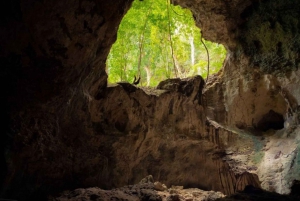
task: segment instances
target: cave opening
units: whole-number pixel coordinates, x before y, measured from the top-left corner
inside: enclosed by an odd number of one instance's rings
[[[145,176],[151,174],[155,180],[165,183],[168,187],[172,185],[221,191],[229,195],[249,184],[256,184],[267,190],[288,193],[291,185],[292,194],[299,192],[299,133],[298,124],[299,81],[300,71],[296,67],[300,58],[298,50],[300,24],[298,19],[300,2],[292,1],[208,1],[175,0],[193,10],[197,23],[204,22],[200,26],[206,38],[224,44],[230,51],[223,74],[211,80],[210,84],[203,89],[203,82],[179,81],[178,90],[173,93],[171,83],[165,91],[156,96],[147,94],[127,83],[116,87],[107,87],[107,77],[104,63],[115,37],[120,21],[133,0],[127,1],[82,0],[78,1],[35,1],[13,0],[2,3],[1,36],[2,93],[4,97],[3,111],[4,125],[1,140],[1,182],[0,199],[29,200],[46,200],[46,195],[66,191],[66,197],[52,200],[127,200],[127,196],[148,195],[149,189],[131,188]],[[155,76],[164,78],[175,77],[173,70],[174,59],[171,52],[169,24],[173,27],[171,37],[175,55],[180,64],[205,78],[207,55],[200,42],[200,30],[188,32],[194,23],[193,17],[189,22],[186,13],[164,2],[160,5],[165,9],[163,17],[152,11],[158,0],[133,1],[144,9],[144,13],[135,15],[128,29],[137,32],[135,37],[124,31],[122,39],[131,39],[120,44],[125,52],[135,52],[133,65],[129,65],[130,55],[119,52],[125,59],[108,69],[111,82],[111,72],[120,66],[119,80],[131,82],[138,73],[138,59],[141,54],[142,85],[147,85],[147,62],[152,65],[152,80],[159,82]],[[150,33],[145,34],[144,47],[166,41],[165,46],[154,46],[158,51],[139,52],[140,38],[145,22]],[[185,43],[180,44],[179,32],[187,29]],[[153,21],[162,22],[163,31],[149,25]],[[112,197],[105,199],[85,187],[98,187],[91,189]],[[113,189],[110,193],[102,189],[124,188],[122,194]],[[236,129],[234,122],[242,122],[240,129],[250,129],[245,131]],[[245,17],[241,16],[248,7],[252,10]],[[256,188],[248,187],[246,191],[255,193]],[[203,62],[192,68],[191,63]],[[189,51],[194,46],[194,58]],[[169,71],[159,70],[160,65]],[[284,127],[284,115],[288,115]],[[129,50],[131,41],[134,48]],[[167,7],[172,20],[167,15]],[[116,193],[126,198],[116,197]],[[282,129],[277,132],[271,129]],[[183,71],[184,76],[190,75]],[[263,136],[253,136],[258,133]],[[176,21],[175,16],[181,19]]]
[[[197,75],[201,75],[204,79],[209,75],[216,73],[222,68],[226,54],[226,50],[223,45],[207,41],[201,38],[201,31],[196,25],[192,14],[190,10],[177,6],[172,5],[169,1],[164,0],[152,1],[145,1],[135,0],[127,13],[123,18],[118,30],[117,39],[111,49],[106,62],[106,69],[108,76],[108,82],[113,83],[125,81],[126,82],[133,83],[140,78],[139,86],[155,87],[162,81],[169,78],[184,78]]]
[[[284,127],[284,119],[283,115],[272,110],[271,110],[263,116],[259,121],[257,124],[257,129],[261,131],[265,132],[271,129],[278,130],[283,129]]]

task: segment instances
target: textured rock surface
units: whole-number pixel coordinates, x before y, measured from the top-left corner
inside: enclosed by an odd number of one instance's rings
[[[200,76],[192,78],[184,80],[172,79],[160,84],[160,93],[154,93],[160,95],[155,95],[147,94],[142,90],[127,83],[120,83],[117,85],[109,86],[105,92],[105,97],[91,102],[90,107],[91,119],[93,123],[93,128],[98,135],[110,138],[114,138],[113,149],[113,157],[115,165],[112,172],[114,179],[114,186],[137,182],[147,174],[153,175],[155,179],[163,182],[168,185],[178,185],[183,184],[187,187],[200,187],[204,189],[213,189],[222,191],[229,194],[234,192],[240,184],[241,191],[247,183],[247,178],[244,182],[239,182],[240,177],[247,177],[244,175],[234,175],[229,169],[228,165],[222,161],[221,157],[223,156],[222,150],[217,148],[220,145],[218,137],[212,132],[205,132],[209,127],[209,123],[205,124],[205,116],[203,106],[200,104],[202,101],[201,93],[204,81]],[[249,178],[255,181],[256,177],[249,175]],[[102,140],[103,143],[107,143],[107,140]],[[259,185],[257,181],[255,184]]]
[[[268,192],[261,189],[258,189],[252,186],[247,186],[244,190],[244,191],[236,193],[236,194],[229,196],[224,197],[226,198],[220,198],[216,200],[219,201],[240,201],[244,200],[251,201],[263,201],[267,200],[278,201],[295,201],[299,200],[300,197],[299,196],[291,195],[283,195],[276,193],[272,192]]]
[[[92,133],[88,134],[92,124],[88,110],[88,102],[99,94],[102,89],[106,87],[105,61],[109,50],[116,37],[117,26],[130,5],[131,1],[88,1],[74,0],[60,1],[56,0],[52,1],[17,0],[13,1],[1,2],[1,30],[0,56],[1,70],[1,90],[4,95],[4,102],[1,106],[1,115],[6,119],[1,136],[1,167],[3,174],[1,178],[1,197],[25,198],[29,195],[39,198],[49,191],[78,186],[98,185],[109,176],[105,170],[107,160],[102,153],[110,154],[112,142],[106,141],[106,146],[100,147],[96,140],[105,140],[105,138]]]
[[[163,192],[154,190],[154,186],[152,182],[147,184],[141,184],[126,186],[121,188],[110,190],[104,190],[97,188],[77,189],[73,191],[64,192],[60,197],[53,198],[49,198],[49,201],[64,201],[71,200],[76,201],[87,200],[98,200],[100,201],[112,200],[143,201],[203,201],[212,201],[225,196],[221,192],[205,191],[198,189],[180,189],[175,186]]]
[[[1,128],[1,197],[20,199],[43,199],[47,194],[74,188],[96,186],[106,189],[135,183],[148,174],[166,184],[217,190],[230,194],[250,184],[269,190],[288,194],[295,180],[300,180],[299,129],[299,103],[300,99],[299,76],[299,13],[300,3],[296,1],[265,1],[177,0],[173,2],[191,9],[198,25],[202,28],[203,36],[207,39],[224,44],[229,50],[222,72],[211,77],[205,86],[200,76],[184,80],[174,79],[161,83],[158,90],[146,92],[127,83],[119,83],[113,86],[106,85],[105,61],[109,50],[115,39],[119,22],[131,4],[131,0],[106,1],[102,0],[79,0],[53,1],[14,0],[0,2],[0,37],[1,91],[4,97],[1,106],[1,119],[5,119]]]
[[[203,0],[173,0],[174,4],[177,4],[190,9],[193,13],[196,23],[201,29],[203,34],[203,37],[211,41],[214,41],[223,44],[228,48],[233,48],[237,45],[235,40],[237,35],[238,35],[239,27],[244,21],[241,17],[241,15],[245,9],[252,6],[255,1],[247,0],[231,0],[233,1],[225,0],[226,1],[218,0],[213,1]]]
[[[101,200],[105,201],[107,200],[111,200],[122,201],[120,200],[136,201],[143,200],[162,201],[162,197],[154,190],[154,186],[152,182],[148,184],[140,184],[122,187],[122,188],[110,190],[103,190],[99,188],[75,189],[77,190],[64,192],[60,197],[54,198],[49,198],[49,200],[56,200],[61,201],[72,200],[76,201],[77,199],[78,201],[85,200]]]
[[[227,160],[233,170],[237,173],[246,171],[258,174],[263,188],[281,193],[289,193],[294,179],[299,179],[299,136],[298,132],[299,118],[298,110],[299,100],[299,50],[299,14],[300,3],[293,1],[251,1],[215,1],[210,4],[200,0],[195,3],[191,1],[178,0],[174,1],[191,9],[205,37],[217,42],[223,42],[229,50],[222,72],[212,77],[204,90],[204,94],[206,105],[206,114],[211,121],[218,123],[220,127],[238,134],[238,140],[225,148],[227,153],[232,153],[227,156]],[[215,28],[215,24],[222,25]]]

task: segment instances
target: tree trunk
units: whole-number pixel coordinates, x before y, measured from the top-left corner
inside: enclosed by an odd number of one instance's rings
[[[178,75],[179,78],[181,78],[185,77],[185,70],[182,70],[182,69],[177,59],[176,55],[174,55],[173,59],[174,57],[174,64],[176,68]]]
[[[195,53],[194,40],[193,36],[190,36],[189,39],[191,50],[191,56],[190,54],[191,58],[191,66],[194,66],[195,64]]]
[[[151,71],[149,67],[147,66],[144,67],[144,68],[146,72],[147,76],[147,86],[150,86],[150,82],[151,78],[152,74],[151,76]]]

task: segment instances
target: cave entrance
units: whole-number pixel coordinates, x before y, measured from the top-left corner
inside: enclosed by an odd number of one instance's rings
[[[218,72],[221,68],[226,55],[226,51],[223,45],[203,40],[201,41],[200,29],[196,27],[194,19],[190,10],[181,8],[180,6],[174,6],[167,0],[134,0],[132,6],[123,19],[119,27],[117,40],[113,45],[108,56],[106,64],[107,66],[108,82],[113,83],[123,81],[133,83],[135,77],[141,77],[140,86],[156,86],[159,82],[168,78],[174,78],[176,77],[183,78],[195,75],[200,75],[205,79],[207,75],[208,55],[210,59],[209,70],[209,75]],[[207,56],[206,46],[209,53]]]

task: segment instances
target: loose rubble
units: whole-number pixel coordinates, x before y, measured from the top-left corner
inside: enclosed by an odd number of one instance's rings
[[[223,198],[225,195],[220,192],[208,191],[201,190],[196,188],[184,189],[183,186],[173,186],[170,188],[158,181],[153,182],[153,177],[150,175],[142,179],[138,184],[125,186],[125,187],[109,190],[105,190],[95,187],[83,189],[83,188],[72,190],[74,191],[66,191],[61,194],[61,196],[55,198],[53,197],[49,198],[49,201],[89,201],[154,201],[211,201],[215,200],[219,198]]]

